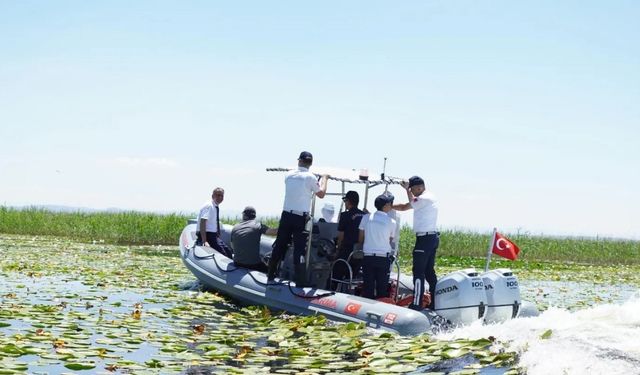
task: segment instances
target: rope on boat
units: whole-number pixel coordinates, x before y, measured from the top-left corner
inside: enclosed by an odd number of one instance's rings
[[[322,298],[330,296],[335,295],[335,292],[329,292],[321,294],[315,295],[297,294],[293,289],[290,281],[284,282],[280,282],[264,283],[256,279],[252,273],[250,269],[240,267],[236,267],[232,269],[223,269],[218,263],[214,253],[202,257],[195,254],[195,250],[193,253],[194,258],[199,260],[212,259],[219,270],[224,273],[230,273],[239,270],[247,270],[247,274],[258,284],[264,286],[280,286],[287,285],[290,293],[295,296],[300,298],[307,299],[313,299]],[[196,245],[194,245],[192,249],[195,249]],[[218,250],[213,249],[214,251]]]
[[[433,310],[426,309],[427,316],[428,316],[431,323],[431,329],[434,334],[444,331],[448,331],[452,329],[453,325],[448,321]],[[273,283],[263,283],[255,278],[250,271],[246,273],[257,283],[264,286],[275,285],[287,285],[290,293],[297,297],[305,299],[314,299],[328,297],[336,294],[336,292],[330,292],[319,295],[308,296],[296,293],[292,288],[290,280],[285,283],[281,282]],[[217,268],[224,273],[229,273],[242,268],[240,266],[230,270],[226,270],[220,267],[215,257],[215,253],[202,257],[195,254],[196,243],[190,248],[193,252],[193,257],[199,260],[212,259],[216,265]],[[441,310],[448,310],[446,309],[438,309]],[[216,251],[218,250],[212,249]]]

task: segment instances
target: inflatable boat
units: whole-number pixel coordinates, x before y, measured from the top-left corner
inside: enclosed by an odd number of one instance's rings
[[[368,327],[394,332],[403,335],[414,335],[433,332],[446,327],[468,324],[478,320],[494,323],[522,316],[537,315],[536,306],[521,302],[517,278],[507,269],[494,270],[480,274],[473,269],[460,270],[440,278],[436,287],[435,300],[435,310],[425,309],[418,311],[397,304],[413,293],[411,276],[393,273],[391,277],[392,297],[381,301],[357,296],[361,282],[356,275],[346,281],[332,279],[332,269],[337,263],[331,260],[329,248],[332,241],[318,233],[313,233],[306,284],[312,287],[298,287],[293,280],[292,248],[288,252],[279,271],[280,277],[268,284],[265,273],[236,266],[232,260],[212,248],[196,245],[196,224],[192,220],[182,231],[179,244],[182,261],[206,288],[214,290],[246,305],[262,305],[274,310],[304,315],[321,314],[335,321],[364,323]],[[267,259],[272,249],[273,238],[263,235],[260,246],[261,255]],[[221,232],[222,240],[229,245],[232,226],[223,225]],[[332,282],[337,282],[340,287],[335,290],[328,289]]]
[[[305,261],[305,273],[300,280],[306,287],[297,286],[294,281],[293,250],[289,249],[280,267],[275,281],[268,282],[265,273],[236,266],[231,259],[211,248],[196,245],[196,221],[190,221],[181,233],[179,244],[182,261],[204,286],[217,291],[245,304],[266,306],[272,309],[297,314],[322,314],[333,320],[364,323],[368,327],[390,331],[403,335],[413,335],[432,332],[446,327],[469,324],[478,320],[489,323],[499,322],[514,318],[539,314],[534,304],[521,301],[517,277],[508,269],[491,270],[481,273],[473,269],[459,270],[439,278],[435,289],[434,302],[434,309],[413,310],[406,307],[413,298],[413,284],[411,276],[401,274],[397,261],[392,266],[389,289],[391,297],[377,300],[360,297],[362,278],[350,267],[349,262],[334,258],[337,223],[315,221],[312,216],[315,211],[315,195],[312,200],[308,228],[309,233]],[[380,180],[370,180],[366,171],[355,175],[355,170],[348,171],[341,177],[332,170],[323,174],[331,174],[330,179],[341,185],[341,191],[325,194],[344,197],[347,183],[364,187],[364,207],[366,208],[370,189],[382,186],[387,190],[389,185],[400,184],[402,180],[384,175],[384,167]],[[266,262],[272,250],[274,238],[262,236],[260,244],[260,254]],[[349,270],[347,279],[333,278],[333,271],[340,263]],[[228,246],[230,242],[231,225],[222,225],[221,238]],[[287,172],[288,168],[267,168],[268,172]]]

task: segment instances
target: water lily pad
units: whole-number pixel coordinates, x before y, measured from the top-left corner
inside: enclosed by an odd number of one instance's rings
[[[1,352],[7,355],[14,356],[20,356],[26,353],[24,349],[12,343],[10,343],[3,346],[0,346],[0,352]]]
[[[95,363],[91,362],[77,362],[73,363],[67,363],[63,366],[65,367],[72,370],[83,370],[92,369],[96,367]]]
[[[458,358],[470,352],[469,351],[469,350],[465,348],[460,348],[462,349],[450,349],[442,351],[442,352],[441,356],[446,359]]]
[[[398,363],[398,361],[392,359],[384,358],[378,358],[380,359],[375,359],[370,362],[369,361],[369,366],[372,367],[388,367],[390,366]]]
[[[403,373],[415,371],[417,367],[413,365],[405,364],[398,364],[390,366],[387,370],[387,371],[394,373]]]
[[[541,334],[540,338],[544,340],[545,339],[549,339],[552,335],[553,331],[551,329],[547,329],[543,334]]]

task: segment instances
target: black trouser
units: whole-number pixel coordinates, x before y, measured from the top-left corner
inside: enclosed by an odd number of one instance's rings
[[[233,258],[233,253],[231,249],[224,243],[220,237],[216,232],[206,232],[206,240],[212,248],[218,251],[229,258]],[[196,245],[202,246],[203,244],[199,230],[196,234]]]
[[[245,268],[253,270],[256,270],[265,273],[267,273],[268,269],[266,265],[262,262],[254,264],[248,264],[238,263],[234,261],[234,264],[238,267]]]
[[[429,285],[429,291],[431,295],[431,303],[428,307],[434,309],[435,291],[437,281],[437,277],[434,269],[436,252],[439,245],[439,234],[428,234],[430,235],[417,236],[415,246],[413,252],[413,265],[414,299],[410,307],[420,310],[422,305],[423,299],[425,278]]]
[[[268,275],[268,279],[274,279],[279,262],[283,259],[285,255],[292,238],[293,238],[294,250],[293,262],[297,279],[305,275],[297,275],[301,270],[299,266],[301,263],[301,257],[304,257],[309,233],[305,229],[306,224],[308,217],[307,215],[298,215],[287,211],[283,211],[280,220],[276,239],[274,244],[274,248],[269,262]]]
[[[362,297],[374,299],[375,298],[389,297],[388,287],[390,275],[390,259],[386,256],[377,256],[365,255],[362,262],[363,272],[363,286]]]

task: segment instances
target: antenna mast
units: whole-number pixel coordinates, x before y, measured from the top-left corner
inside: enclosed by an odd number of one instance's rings
[[[384,183],[385,179],[386,165],[387,161],[387,157],[384,157],[384,161],[383,168],[381,175],[381,179]],[[388,190],[389,183],[385,183],[385,194]]]

